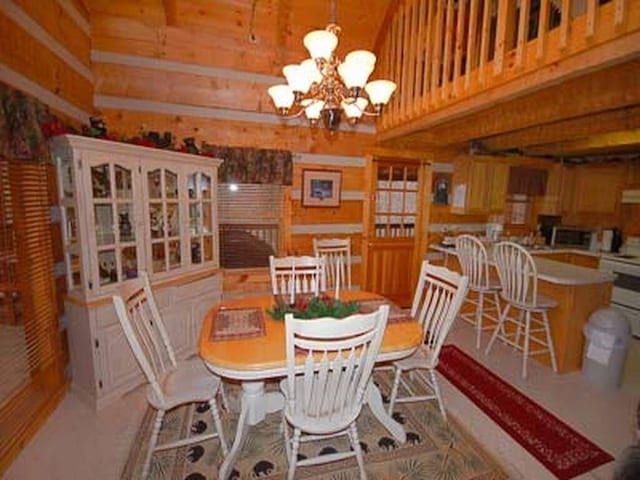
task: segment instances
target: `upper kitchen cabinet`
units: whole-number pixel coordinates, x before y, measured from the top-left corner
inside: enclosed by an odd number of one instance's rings
[[[539,214],[550,215],[560,215],[572,209],[573,192],[574,185],[570,171],[566,166],[560,163],[554,163],[548,170],[546,191],[543,197],[539,197],[541,203],[539,209]]]
[[[579,165],[571,169],[572,173],[573,192],[571,206],[572,213],[579,214],[615,214],[619,208],[621,193],[626,181],[626,169],[622,164],[616,163],[604,164],[589,164]]]
[[[471,214],[500,212],[504,211],[509,172],[509,164],[503,160],[492,157],[472,156],[465,155],[457,158],[454,162],[453,189],[453,198],[451,212],[457,214]]]

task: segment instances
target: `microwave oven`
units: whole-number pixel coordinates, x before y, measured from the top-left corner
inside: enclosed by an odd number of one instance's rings
[[[596,232],[581,227],[563,226],[559,225],[553,227],[551,242],[551,246],[569,247],[591,249],[595,247],[595,243],[597,239]]]

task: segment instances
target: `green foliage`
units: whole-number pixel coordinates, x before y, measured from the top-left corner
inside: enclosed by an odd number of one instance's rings
[[[348,302],[344,302],[326,295],[308,297],[310,296],[299,295],[292,306],[281,298],[277,299],[276,303],[267,312],[272,318],[282,320],[287,313],[292,313],[296,318],[309,319],[321,318],[321,317],[344,318],[358,312],[360,307],[359,303],[354,301]]]

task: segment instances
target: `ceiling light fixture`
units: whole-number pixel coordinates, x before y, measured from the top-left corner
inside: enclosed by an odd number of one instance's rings
[[[364,116],[379,116],[396,88],[396,84],[389,80],[367,80],[375,68],[376,56],[367,50],[357,50],[350,52],[342,62],[335,54],[341,29],[335,22],[335,0],[332,1],[330,22],[324,30],[316,30],[309,33],[304,37],[304,44],[310,54],[310,58],[299,64],[287,65],[282,69],[288,83],[271,86],[268,91],[279,113],[284,117],[289,119],[299,117],[304,113],[311,125],[317,125],[321,117],[325,127],[331,132],[337,131],[343,114],[353,126]]]

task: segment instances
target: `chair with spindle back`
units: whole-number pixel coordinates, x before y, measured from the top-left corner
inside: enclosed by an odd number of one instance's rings
[[[326,288],[335,292],[335,297],[338,298],[341,288],[346,288],[350,290],[352,288],[351,275],[351,242],[350,238],[339,238],[323,239],[313,238],[314,255],[325,258],[326,264]]]
[[[294,303],[297,294],[303,293],[317,296],[326,289],[325,270],[325,261],[323,258],[308,256],[290,256],[277,258],[273,256],[269,256],[272,290],[273,294],[287,299],[289,303]]]
[[[423,329],[424,340],[422,345],[409,357],[394,362],[395,376],[390,396],[389,407],[389,413],[392,414],[395,403],[399,403],[432,400],[437,400],[442,416],[446,421],[446,413],[440,392],[435,371],[438,364],[439,354],[452,325],[458,314],[468,290],[468,278],[446,268],[432,265],[425,260],[422,265],[417,288],[414,297],[411,312],[411,316],[419,321]],[[426,394],[418,394],[413,386],[402,377],[404,371],[427,370],[430,378],[420,377],[431,392]],[[398,392],[401,383],[408,395],[398,398]]]
[[[145,272],[140,272],[140,277],[126,282],[120,288],[118,294],[113,296],[113,301],[118,318],[133,352],[149,383],[147,394],[148,403],[157,410],[155,421],[142,471],[141,478],[145,479],[149,471],[152,456],[155,451],[177,448],[189,444],[199,442],[218,437],[223,454],[227,455],[228,451],[215,398],[219,390],[223,395],[223,402],[226,408],[226,400],[221,389],[222,381],[209,371],[199,357],[183,361],[177,361],[167,333],[151,290],[148,278]],[[157,443],[164,416],[166,412],[178,406],[197,402],[207,402],[211,411],[215,432],[193,436],[159,445]]]
[[[474,313],[460,313],[461,318],[474,326],[476,330],[476,348],[480,348],[482,330],[492,329],[493,325],[483,325],[483,319],[488,318],[496,323],[499,321],[500,305],[498,293],[500,289],[499,282],[491,280],[486,248],[480,240],[467,234],[456,237],[456,254],[462,269],[462,273],[469,278],[469,289],[478,296],[474,299],[467,297],[465,301],[475,306]],[[490,315],[491,310],[496,315]],[[488,299],[490,303],[486,304]]]
[[[534,261],[530,254],[521,246],[512,242],[500,242],[494,246],[494,258],[501,285],[500,295],[506,303],[499,320],[485,351],[488,354],[497,338],[523,352],[522,371],[522,378],[527,378],[527,360],[529,356],[544,353],[549,354],[553,370],[557,373],[557,367],[554,347],[547,312],[558,304],[554,299],[538,294],[538,284],[537,269]],[[509,317],[510,308],[514,308],[520,311],[518,318]],[[531,352],[530,346],[531,341],[542,347]],[[515,328],[511,332],[506,328],[506,324],[514,324]],[[524,328],[523,344],[519,341]],[[535,318],[532,314],[539,314],[540,318]],[[538,327],[532,329],[532,324]]]
[[[361,479],[366,479],[362,451],[356,426],[356,421],[362,409],[372,372],[382,340],[388,316],[389,306],[384,304],[377,311],[367,314],[357,314],[338,320],[334,318],[306,319],[295,319],[291,313],[285,316],[287,376],[279,385],[285,397],[284,422],[285,444],[289,466],[288,479],[294,479],[296,467],[336,461],[355,456],[359,465]],[[333,437],[347,434],[351,443],[351,451],[322,454],[304,459],[298,459],[299,445],[303,442]],[[296,361],[302,354],[304,363]],[[288,424],[294,428],[291,437]]]

